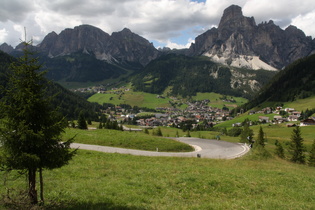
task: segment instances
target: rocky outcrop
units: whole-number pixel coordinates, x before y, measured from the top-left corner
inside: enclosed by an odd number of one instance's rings
[[[252,69],[266,69],[271,70],[280,69],[298,59],[314,53],[315,47],[315,42],[311,37],[307,37],[302,31],[293,26],[290,26],[284,30],[278,26],[272,21],[266,22],[256,25],[254,17],[247,17],[243,16],[241,7],[233,5],[225,9],[219,24],[218,28],[213,28],[202,34],[195,39],[195,43],[191,45],[188,54],[192,56],[201,55],[205,55],[209,57],[214,61],[233,66],[240,67],[246,67]]]
[[[40,51],[45,52],[51,57],[66,55],[76,52],[81,51],[86,53],[91,52],[89,53],[94,53],[103,52],[106,47],[107,43],[111,36],[100,29],[93,26],[87,25],[76,26],[74,29],[66,29],[62,31],[59,35],[54,32],[49,33],[44,39],[41,44],[38,45]]]
[[[133,33],[128,29],[124,29],[119,32],[115,32],[111,35],[110,35],[98,28],[88,25],[76,26],[74,29],[66,29],[59,34],[52,32],[45,37],[41,44],[38,45],[41,52],[45,52],[48,56],[53,57],[66,55],[77,52],[93,54],[100,60],[105,60],[109,62],[115,61],[124,62],[124,61],[140,63],[144,66],[157,57],[159,53],[149,41],[138,35]]]
[[[0,50],[6,53],[10,54],[14,49],[12,46],[7,44],[8,43],[4,43],[0,45]]]
[[[122,61],[126,60],[127,61],[138,62],[145,66],[147,64],[151,61],[157,58],[159,54],[159,51],[149,41],[125,28],[121,31],[112,33],[111,38],[109,42],[107,47],[107,51],[117,59]]]

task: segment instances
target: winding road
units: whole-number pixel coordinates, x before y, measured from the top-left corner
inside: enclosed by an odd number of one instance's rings
[[[245,144],[238,143],[234,143],[223,141],[214,140],[195,138],[181,137],[175,139],[179,141],[190,145],[194,147],[196,151],[190,152],[168,152],[148,151],[129,149],[120,148],[104,146],[93,145],[74,143],[70,144],[72,148],[77,148],[86,150],[101,151],[99,152],[114,153],[127,154],[143,156],[161,156],[184,157],[198,157],[202,158],[223,159],[231,159],[239,157],[245,154],[249,151],[249,147]]]

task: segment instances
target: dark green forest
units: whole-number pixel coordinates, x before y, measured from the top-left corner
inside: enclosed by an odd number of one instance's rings
[[[70,120],[77,119],[81,110],[85,113],[85,117],[92,120],[98,120],[98,113],[101,107],[101,106],[95,103],[91,103],[87,101],[83,98],[68,90],[64,88],[60,85],[56,83],[47,80],[47,97],[54,96],[52,102],[53,106],[56,108],[58,107],[59,111]],[[0,52],[0,84],[2,89],[5,88],[7,81],[7,76],[10,72],[9,71],[9,67],[11,62],[15,61],[15,58],[1,51]]]
[[[232,67],[229,67],[214,63],[205,57],[189,57],[182,55],[169,54],[153,61],[146,66],[143,71],[135,76],[132,81],[136,90],[141,91],[158,94],[161,94],[168,86],[172,87],[170,95],[179,95],[183,97],[192,96],[199,92],[213,92],[226,95],[239,96],[247,98],[251,98],[254,93],[248,86],[241,84],[236,84],[237,87],[231,87],[230,83],[233,76],[231,72]],[[267,83],[275,73],[274,72],[261,70],[255,71],[244,69],[239,69],[233,68],[233,71],[237,71],[244,75],[249,75],[263,85]]]
[[[54,57],[50,57],[43,53],[37,52],[40,61],[44,66],[47,71],[46,77],[51,80],[58,82],[62,81],[65,82],[95,82],[102,81],[106,79],[114,79],[127,74],[129,70],[132,72],[136,72],[144,68],[140,63],[134,63],[126,61],[116,61],[108,62],[104,60],[100,60],[92,53],[85,53],[81,51],[67,55],[62,55]],[[14,51],[11,55],[15,57],[18,57],[22,55],[22,52],[18,51]],[[31,49],[35,52],[37,51],[36,47]]]
[[[46,77],[55,81],[78,82],[93,82],[102,81],[106,79],[113,79],[118,77],[127,73],[128,70],[135,71],[143,67],[138,64],[125,62],[121,63],[109,63],[105,61],[97,59],[94,55],[90,54],[86,54],[79,52],[70,55],[60,56],[52,58],[47,57],[43,55],[41,57],[41,62],[45,64],[45,68],[49,70]]]
[[[245,111],[257,106],[265,102],[277,103],[286,102],[292,101],[309,97],[315,95],[315,54],[310,56],[296,61],[289,65],[283,70],[273,77],[268,84],[263,87],[260,92],[256,95],[254,99],[236,109],[244,109]]]

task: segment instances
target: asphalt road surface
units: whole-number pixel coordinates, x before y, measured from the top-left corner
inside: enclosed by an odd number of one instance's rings
[[[181,137],[175,139],[179,141],[191,145],[195,148],[195,152],[158,152],[158,147],[156,151],[146,151],[120,148],[103,146],[82,144],[76,143],[72,143],[71,146],[73,148],[77,148],[86,150],[101,151],[99,152],[114,153],[127,154],[143,156],[162,156],[185,157],[198,157],[202,158],[223,159],[231,159],[239,157],[245,154],[250,150],[248,145],[239,143],[232,143],[224,141],[204,139],[196,138]]]

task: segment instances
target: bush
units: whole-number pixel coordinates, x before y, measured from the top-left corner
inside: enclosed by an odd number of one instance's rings
[[[237,137],[241,134],[242,130],[242,129],[238,127],[234,127],[230,129],[227,133],[228,136]]]

